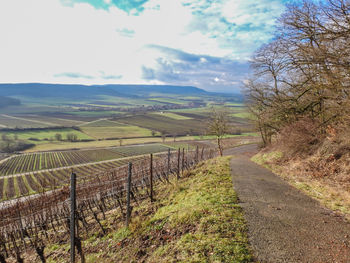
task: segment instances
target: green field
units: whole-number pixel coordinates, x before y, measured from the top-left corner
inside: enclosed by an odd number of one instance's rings
[[[8,115],[0,115],[0,123],[1,127],[0,128],[42,128],[52,126],[56,126],[52,123],[49,123],[38,121],[28,119],[24,118],[20,118]]]
[[[83,117],[109,117],[122,114],[118,111],[71,111],[69,112],[65,112],[68,114],[75,115]]]
[[[154,113],[154,114],[166,117],[177,120],[185,120],[192,119],[192,118],[181,115],[175,113],[169,112],[158,112]]]
[[[188,103],[185,101],[183,101],[178,99],[168,98],[151,98],[147,100],[158,102],[164,103],[177,104],[179,105],[186,104]]]
[[[95,127],[88,126],[81,127],[81,130],[87,135],[96,139],[121,138],[140,137],[147,137],[152,136],[152,131],[148,129],[143,128],[136,126],[130,125],[116,124],[115,126]]]
[[[156,101],[148,100],[146,99],[148,98],[133,98],[119,97],[102,95],[98,97],[105,103],[103,104],[109,103],[111,104],[109,105],[118,105],[118,107],[131,107],[143,105],[162,105],[162,103]],[[101,105],[103,105],[102,104],[98,104]]]
[[[230,103],[225,103],[226,106],[241,107],[245,107],[245,104],[243,103],[234,103],[228,102]]]
[[[80,126],[81,127],[111,127],[119,125],[123,125],[122,124],[114,121],[111,121],[107,119],[98,119],[98,120],[86,123]]]
[[[26,130],[21,130],[15,131],[17,130],[2,132],[0,132],[0,135],[5,134],[13,139],[16,135],[20,140],[28,140],[35,144],[41,143],[45,143],[45,141],[51,140],[56,141],[55,136],[56,134],[60,134],[62,135],[62,139],[65,140],[68,133],[69,134],[74,134],[76,135],[78,140],[86,140],[92,139],[92,137],[77,130],[70,128],[65,128],[61,129],[52,129],[34,130],[30,131]],[[34,139],[33,138],[37,140],[31,140],[29,139]]]
[[[230,116],[235,117],[241,118],[244,119],[252,119],[253,117],[251,113],[243,111],[244,112],[241,112],[230,114]]]
[[[199,108],[191,108],[181,109],[177,109],[167,110],[169,111],[177,113],[194,113],[196,114],[209,116],[209,115],[211,111],[211,107],[201,107]]]

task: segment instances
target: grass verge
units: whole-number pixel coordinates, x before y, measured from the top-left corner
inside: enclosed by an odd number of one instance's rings
[[[134,208],[132,221],[129,228],[121,227],[100,239],[95,235],[88,237],[83,244],[86,256],[87,262],[171,262],[251,262],[252,258],[247,236],[247,227],[244,220],[242,210],[238,204],[237,197],[233,189],[229,165],[229,158],[225,157],[211,160],[201,164],[195,169],[187,173],[186,177],[177,182],[165,185],[160,185],[157,189],[156,202],[143,201],[139,206]],[[67,254],[66,247],[58,248],[56,245],[52,250],[46,252],[54,254],[53,258],[63,258],[56,255],[61,251]]]
[[[341,212],[350,221],[350,193],[335,182],[330,180],[310,176],[305,174],[295,167],[301,166],[295,161],[292,163],[279,164],[279,161],[282,157],[282,153],[277,151],[272,151],[267,153],[259,153],[252,157],[252,161],[257,163],[272,171],[283,178],[289,183],[311,197],[319,201],[323,205],[331,210]]]

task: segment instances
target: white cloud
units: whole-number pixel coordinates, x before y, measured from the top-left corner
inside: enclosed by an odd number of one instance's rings
[[[265,22],[271,25],[273,18],[248,14],[254,0],[245,5],[244,0],[223,0],[213,4],[209,4],[204,0],[195,1],[190,5],[183,5],[181,1],[167,0],[151,0],[144,5],[145,10],[137,16],[131,15],[111,4],[111,0],[103,0],[110,5],[109,10],[97,9],[87,3],[77,3],[73,5],[63,5],[61,0],[1,0],[0,5],[0,82],[30,82],[103,83],[144,83],[143,74],[143,67],[156,68],[160,58],[167,55],[154,48],[148,48],[151,44],[179,50],[192,54],[231,58],[245,59],[257,43],[251,43],[252,34],[245,32],[231,32],[227,30],[227,25],[219,21],[221,16],[231,23],[242,24],[249,22],[258,25]],[[269,38],[262,32],[253,36],[263,41]],[[203,65],[208,63],[204,57],[199,60]],[[193,12],[203,10],[204,17]],[[259,4],[256,8],[261,9],[264,4]],[[150,81],[160,83],[159,79]],[[190,80],[195,84],[199,80]],[[246,43],[244,48],[241,43]],[[173,59],[173,63],[179,63]]]

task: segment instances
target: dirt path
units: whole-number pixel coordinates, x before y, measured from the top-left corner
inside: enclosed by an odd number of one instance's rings
[[[302,193],[268,170],[250,161],[248,156],[256,149],[251,145],[230,149],[226,154],[235,154],[231,161],[231,166],[234,186],[237,193],[248,224],[250,241],[257,261],[262,262],[350,262],[350,224],[342,217],[323,207],[316,201]]]

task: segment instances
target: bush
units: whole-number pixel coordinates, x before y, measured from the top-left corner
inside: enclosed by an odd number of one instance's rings
[[[32,137],[31,137],[29,138],[28,139],[28,140],[35,141],[40,141],[40,139]]]
[[[304,118],[295,122],[284,127],[279,133],[277,137],[276,147],[286,154],[283,155],[287,158],[292,158],[296,155],[309,155],[315,152],[319,145],[323,140],[325,136],[320,132],[319,125],[316,121],[309,118]]]
[[[73,142],[78,141],[78,136],[76,134],[72,133],[69,133],[66,135],[67,141]]]
[[[23,151],[28,149],[34,146],[34,144],[26,142],[26,141],[19,140],[17,141],[5,141],[0,143],[0,151],[8,153],[11,153],[19,151]]]

